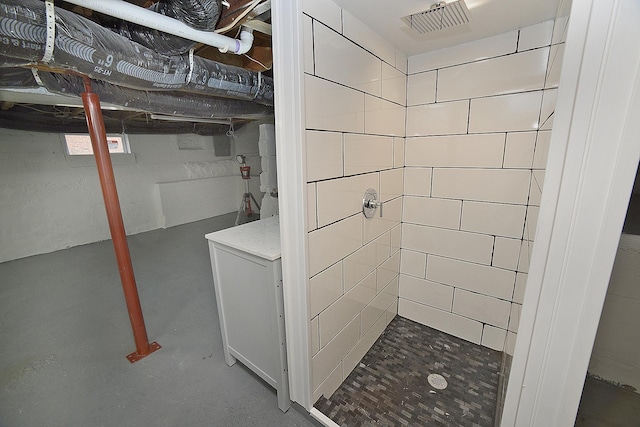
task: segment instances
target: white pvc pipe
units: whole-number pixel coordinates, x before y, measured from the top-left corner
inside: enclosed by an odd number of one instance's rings
[[[240,35],[240,40],[211,32],[196,30],[177,20],[121,0],[65,0],[68,2],[101,13],[130,22],[204,44],[216,47],[222,52],[232,52],[239,55],[247,52],[251,49],[253,41],[253,35],[251,31],[243,30]]]

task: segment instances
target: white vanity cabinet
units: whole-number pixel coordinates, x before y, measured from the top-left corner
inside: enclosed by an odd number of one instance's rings
[[[285,334],[280,242],[278,217],[276,216],[208,234],[204,237],[208,239],[213,275],[214,284],[226,363],[231,367],[237,360],[248,367],[274,388],[277,392],[279,409],[286,412],[290,406]]]

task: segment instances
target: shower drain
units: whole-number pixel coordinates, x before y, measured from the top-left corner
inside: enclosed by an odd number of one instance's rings
[[[446,380],[442,375],[438,374],[430,374],[427,379],[429,384],[434,388],[440,390],[441,390],[445,389],[448,385],[447,381]]]

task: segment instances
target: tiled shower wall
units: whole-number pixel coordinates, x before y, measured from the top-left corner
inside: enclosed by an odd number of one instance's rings
[[[333,393],[383,331],[395,313],[473,342],[510,353],[513,347],[536,224],[558,82],[564,25],[549,22],[408,59],[331,0],[303,0],[304,22],[305,106],[309,281],[313,400]],[[362,196],[367,188],[375,188],[384,202],[384,216],[366,220],[361,213]]]
[[[548,22],[450,48],[410,57],[408,68],[406,137],[399,311],[400,315],[478,344],[509,353],[513,350],[538,214],[558,83],[564,26]]]
[[[377,339],[397,312],[399,279],[406,101],[406,78],[407,58],[356,19],[329,0],[309,0],[303,2],[305,39],[305,108],[307,167],[309,289],[310,297],[310,331],[312,339],[312,377],[314,401],[323,394],[329,396],[342,382]],[[369,188],[375,189],[383,202],[384,217],[365,219],[361,212],[363,194]]]

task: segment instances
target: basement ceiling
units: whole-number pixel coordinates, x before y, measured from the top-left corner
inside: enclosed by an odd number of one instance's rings
[[[86,132],[86,125],[82,103],[78,96],[69,96],[49,92],[43,88],[34,88],[22,89],[14,87],[0,90],[0,127],[51,132]],[[254,30],[254,39],[252,47],[246,55],[238,55],[230,53],[223,54],[216,48],[199,44],[194,49],[195,56],[249,70],[262,72],[264,76],[271,77],[272,60],[270,26],[270,0],[260,1],[242,21],[234,22],[239,15],[246,10],[247,5],[253,5],[254,0],[227,0],[216,27],[220,33],[232,38],[237,37],[241,24],[250,24]],[[150,134],[165,133],[223,134],[229,129],[229,125],[202,123],[195,118],[190,122],[173,122],[162,120],[154,120],[151,116],[154,111],[142,111],[102,101],[105,122],[108,132],[146,133]],[[246,111],[237,111],[242,102],[229,100],[235,107],[229,107],[221,117],[228,120],[232,111],[239,112],[232,120],[236,130],[248,121],[267,118],[273,114],[273,109],[261,108],[250,108]],[[55,0],[56,8],[65,9],[109,28],[116,19],[61,0]],[[145,0],[125,0],[130,3],[147,9],[157,1]],[[207,102],[206,96],[202,96],[203,102],[203,111],[212,105],[212,102]],[[10,73],[12,69],[4,68],[0,72],[4,74]],[[192,94],[191,99],[195,101],[198,96]],[[210,98],[215,106],[215,98]]]
[[[193,53],[198,56],[226,64],[232,65],[256,71],[267,71],[272,67],[271,40],[271,35],[258,31],[254,31],[254,40],[252,49],[248,52],[247,56],[231,54],[232,53],[223,54],[216,48],[200,44]],[[235,18],[244,10],[245,6],[254,0],[227,0],[229,7],[224,7],[217,28],[222,28],[232,23]],[[56,0],[55,5],[99,22],[109,18],[88,9],[74,5],[61,0]],[[148,8],[159,0],[123,0],[141,7]],[[251,19],[270,22],[270,6],[266,12],[258,16],[250,15]],[[230,37],[235,37],[239,24],[223,33]],[[252,61],[249,57],[257,60],[266,67]]]
[[[399,50],[409,55],[435,50],[521,28],[555,18],[560,0],[466,0],[471,16],[470,23],[421,35],[410,29],[400,18],[429,9],[437,1],[431,0],[404,0],[398,3],[385,0],[333,0],[341,7],[355,16]],[[57,129],[53,122],[67,125],[71,128],[77,127],[83,115],[77,108],[82,106],[80,100],[74,97],[60,97],[34,90],[30,92],[0,91],[0,127],[8,127],[17,121],[33,123],[47,123],[50,129]],[[164,131],[171,132],[215,133],[224,131],[224,126],[193,123],[173,124],[156,122],[147,114],[105,104],[106,118],[110,127],[125,126],[134,131],[155,133]],[[199,44],[195,49],[195,55],[222,63],[262,72],[271,77],[272,56],[270,31],[255,31],[253,47],[246,56],[221,53],[215,48]],[[251,0],[228,0],[230,7],[224,11],[217,28],[225,27]],[[97,21],[106,18],[88,9],[73,5],[62,0],[54,0],[57,6]],[[259,4],[263,7],[252,15],[252,19],[269,24],[271,20],[269,2],[265,0]],[[125,0],[130,3],[147,8],[156,1],[149,0]],[[236,37],[237,27],[225,33],[231,37]],[[241,125],[248,118],[236,120],[237,125]],[[21,108],[11,111],[15,105]]]
[[[378,0],[334,0],[339,6],[351,13],[399,50],[409,56],[448,47],[462,43],[495,35],[542,22],[555,18],[560,0],[465,0],[471,15],[471,21],[466,24],[424,34],[419,34],[408,27],[400,18],[426,10],[438,2],[433,0],[406,0],[400,1]]]

